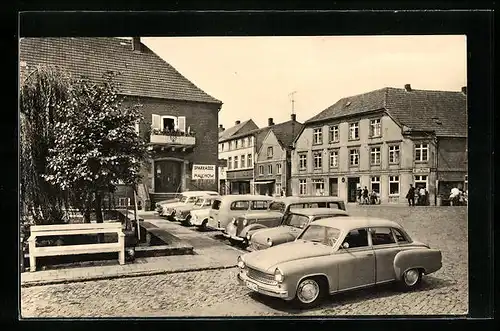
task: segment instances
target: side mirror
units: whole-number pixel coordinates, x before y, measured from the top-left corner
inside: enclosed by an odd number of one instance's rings
[[[349,248],[349,244],[346,242],[345,241],[342,245],[342,248],[347,249]]]

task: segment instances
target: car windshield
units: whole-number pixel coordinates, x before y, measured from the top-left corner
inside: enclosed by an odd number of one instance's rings
[[[284,220],[283,225],[286,225],[298,228],[304,228],[307,224],[309,220],[310,219],[306,216],[297,214],[288,214],[286,218]]]
[[[276,211],[280,211],[280,212],[284,211],[285,207],[285,204],[281,202],[272,202],[269,206],[269,210]]]
[[[197,199],[197,197],[190,197],[184,202],[189,203],[194,203]]]
[[[333,247],[338,239],[340,234],[340,230],[336,228],[329,227],[321,225],[311,224],[302,233],[298,238],[302,240],[321,243],[325,245]]]

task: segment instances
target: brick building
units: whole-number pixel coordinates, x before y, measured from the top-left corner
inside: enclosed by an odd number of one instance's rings
[[[217,170],[215,173],[216,179],[202,182],[191,178],[193,164],[218,165],[217,140],[218,115],[222,102],[209,95],[195,85],[141,42],[139,38],[126,39],[116,38],[25,38],[20,40],[20,71],[22,75],[38,65],[49,65],[58,67],[76,78],[84,77],[98,82],[105,71],[113,71],[121,74],[116,78],[126,103],[141,103],[144,120],[137,125],[138,133],[150,141],[152,161],[144,166],[143,180],[139,188],[141,202],[146,206],[155,200],[174,193],[186,190],[217,190]],[[130,199],[131,189],[121,187],[117,193],[119,199]]]
[[[309,195],[320,194],[338,196],[350,202],[356,201],[356,189],[358,185],[379,192],[382,203],[393,202],[406,202],[405,197],[410,184],[428,189],[430,204],[436,204],[439,197],[447,197],[452,186],[467,186],[467,108],[465,87],[461,92],[414,90],[408,83],[403,89],[389,87],[354,96],[343,98],[330,107],[305,122],[304,129],[295,141],[295,149],[292,156],[292,194],[297,195]]]

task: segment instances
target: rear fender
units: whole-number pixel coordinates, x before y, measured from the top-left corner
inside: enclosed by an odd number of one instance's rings
[[[415,268],[422,269],[425,274],[429,274],[434,272],[440,269],[442,265],[442,260],[441,251],[436,249],[420,248],[412,249],[399,252],[395,257],[394,262],[394,268],[396,279],[400,280],[402,275],[408,270]]]

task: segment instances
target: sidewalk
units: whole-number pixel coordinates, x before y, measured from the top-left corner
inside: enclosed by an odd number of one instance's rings
[[[84,281],[104,279],[175,273],[216,269],[232,268],[236,266],[237,258],[241,252],[200,233],[185,228],[180,225],[155,217],[153,213],[141,213],[140,217],[162,228],[167,228],[174,234],[182,239],[188,240],[194,244],[194,255],[179,255],[159,257],[140,258],[120,266],[117,261],[109,261],[110,265],[82,267],[74,267],[21,273],[21,286],[32,286]]]

